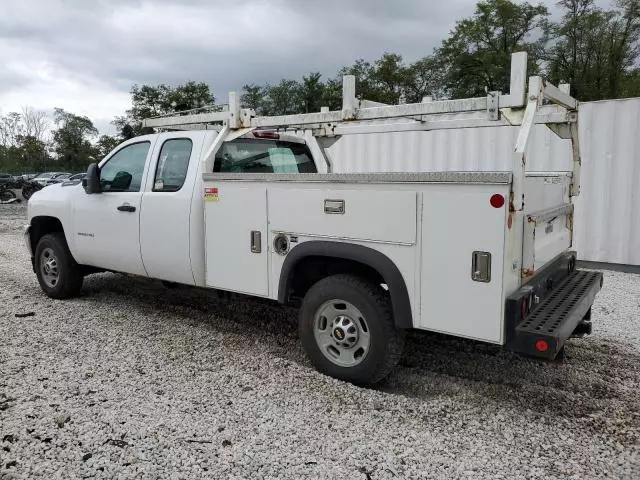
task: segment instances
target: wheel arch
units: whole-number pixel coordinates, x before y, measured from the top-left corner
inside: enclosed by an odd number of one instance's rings
[[[353,273],[368,277],[387,285],[391,301],[395,325],[399,328],[413,328],[413,322],[411,304],[405,281],[400,271],[393,261],[381,252],[365,246],[348,243],[325,241],[307,241],[296,246],[287,254],[281,270],[278,287],[278,302],[283,303],[289,303],[291,293],[295,291],[294,279],[299,278],[315,259],[320,259],[323,267],[319,273],[311,276],[311,280],[302,282],[302,289],[305,293],[312,284],[329,274],[342,273]],[[333,268],[338,270],[331,273],[325,273]]]
[[[38,242],[44,235],[51,233],[59,232],[66,236],[63,225],[59,218],[52,216],[41,215],[43,216],[35,216],[30,220],[29,239],[31,247],[31,252],[35,253]]]

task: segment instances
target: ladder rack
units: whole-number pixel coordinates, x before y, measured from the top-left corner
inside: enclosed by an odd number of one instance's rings
[[[519,125],[523,121],[517,110],[525,107],[526,73],[527,55],[525,51],[512,54],[510,93],[489,92],[486,97],[422,102],[413,104],[391,105],[356,98],[354,75],[343,76],[343,105],[341,110],[329,111],[326,107],[320,112],[273,116],[257,116],[254,110],[240,108],[238,92],[230,92],[228,105],[218,106],[220,111],[201,113],[186,112],[146,119],[142,123],[146,127],[182,130],[187,129],[201,129],[214,124],[225,125],[232,129],[251,128],[286,130],[313,130],[316,136],[329,136],[353,133],[378,133],[382,131],[427,130],[446,128],[467,128],[487,126]],[[571,123],[573,119],[571,112],[577,109],[577,101],[569,96],[566,90],[543,82],[543,94],[545,98],[564,108],[546,106],[539,109],[534,117],[534,123],[555,124]]]
[[[579,195],[580,156],[578,142],[577,113],[578,101],[570,96],[568,85],[553,86],[538,75],[530,77],[527,92],[527,52],[519,52],[511,55],[510,93],[490,92],[485,97],[422,102],[413,104],[389,105],[356,98],[355,77],[349,74],[343,77],[343,102],[341,110],[331,111],[325,106],[320,112],[274,116],[257,116],[254,110],[240,107],[238,92],[230,92],[228,104],[218,107],[219,111],[202,113],[186,112],[143,120],[143,126],[170,130],[203,129],[217,130],[221,132],[213,147],[213,154],[231,130],[267,129],[281,131],[303,131],[310,146],[317,151],[315,137],[332,137],[351,134],[365,134],[404,131],[421,131],[442,129],[510,126],[521,126],[513,154],[513,179],[511,207],[514,211],[522,210],[526,158],[525,153],[533,124],[545,124],[559,137],[571,140],[573,151],[573,172],[571,188],[571,196]]]

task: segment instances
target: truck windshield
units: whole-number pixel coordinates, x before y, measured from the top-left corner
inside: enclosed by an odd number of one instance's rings
[[[216,156],[214,167],[214,172],[276,173],[316,173],[317,170],[308,148],[303,144],[273,140],[255,139],[241,139],[226,142],[222,145]]]

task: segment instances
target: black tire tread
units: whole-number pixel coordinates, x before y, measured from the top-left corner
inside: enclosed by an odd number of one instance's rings
[[[387,343],[387,349],[386,353],[366,380],[353,382],[362,385],[372,385],[379,382],[390,374],[394,367],[398,364],[403,352],[405,340],[405,332],[396,328],[393,317],[391,303],[388,295],[381,287],[366,279],[349,274],[337,274],[324,278],[313,285],[307,294],[314,295],[314,290],[321,290],[326,284],[340,284],[360,291],[371,299],[381,314],[382,321],[381,323]]]
[[[82,287],[83,281],[83,277],[81,268],[74,259],[68,247],[64,234],[61,232],[55,232],[44,235],[40,239],[35,253],[36,271],[39,282],[43,290],[49,297],[57,299],[67,299],[77,296]],[[46,243],[51,243],[56,251],[63,254],[58,256],[58,261],[62,263],[62,269],[64,278],[59,289],[51,289],[44,284],[40,278],[39,269],[40,247]]]

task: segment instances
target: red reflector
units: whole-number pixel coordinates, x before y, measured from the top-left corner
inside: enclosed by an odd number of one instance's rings
[[[512,228],[512,224],[513,220],[512,219],[512,215],[510,214],[508,218],[507,225],[509,230],[510,229]]]
[[[254,137],[259,138],[272,139],[276,139],[276,140],[280,138],[280,134],[270,131],[254,131],[253,133]]]
[[[529,312],[529,303],[527,299],[528,298],[526,298],[522,300],[521,307],[521,317],[522,319],[526,318],[526,317]]]
[[[549,348],[549,347],[548,343],[544,340],[537,340],[535,343],[535,348],[540,352],[546,352]]]
[[[497,194],[495,194],[491,196],[490,201],[491,206],[495,208],[500,208],[504,206],[505,200],[503,195]]]

